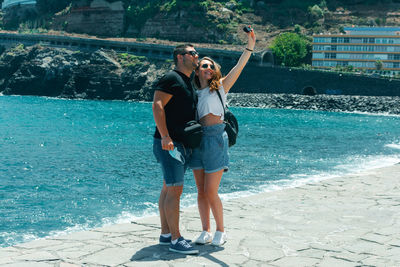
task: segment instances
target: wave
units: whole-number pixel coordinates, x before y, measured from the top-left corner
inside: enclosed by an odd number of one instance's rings
[[[384,146],[386,147],[396,149],[400,149],[400,144],[396,144],[392,143],[394,144],[388,144]]]
[[[290,188],[299,187],[311,183],[316,183],[325,180],[343,176],[350,175],[373,169],[392,166],[400,162],[400,155],[395,155],[391,156],[368,156],[350,157],[343,160],[345,163],[336,165],[333,169],[327,172],[317,172],[312,174],[308,173],[299,173],[290,175],[288,179],[284,179],[273,181],[268,181],[263,185],[243,191],[220,194],[221,199],[224,201],[255,195],[261,193],[278,191]],[[10,246],[19,243],[24,243],[35,240],[49,238],[54,238],[67,235],[76,232],[85,231],[100,227],[104,227],[117,224],[130,223],[147,217],[158,216],[158,203],[146,202],[146,208],[139,212],[133,213],[124,211],[116,217],[104,218],[96,225],[83,224],[77,225],[64,229],[50,232],[46,237],[40,237],[31,233],[22,234],[13,232],[9,233],[0,233],[0,240],[6,241],[0,246]],[[182,208],[196,207],[197,202],[197,197],[196,193],[182,194],[181,204]],[[389,144],[385,147],[400,149],[400,144]]]

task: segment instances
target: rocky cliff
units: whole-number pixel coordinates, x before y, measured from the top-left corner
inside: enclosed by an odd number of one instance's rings
[[[53,97],[93,99],[111,100],[116,99],[131,100],[129,99],[148,100],[152,99],[152,85],[153,81],[171,67],[170,63],[158,61],[150,61],[143,57],[137,57],[126,54],[118,54],[113,51],[99,50],[92,53],[37,46],[25,48],[21,45],[3,53],[0,58],[0,91],[4,94],[51,96]]]

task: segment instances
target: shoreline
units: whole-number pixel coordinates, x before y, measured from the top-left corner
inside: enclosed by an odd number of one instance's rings
[[[356,175],[361,172],[388,167],[397,164],[397,163],[400,158],[386,160],[381,163],[372,167],[365,167],[370,166],[371,162],[362,164],[358,167],[351,165],[352,169],[347,168],[340,173],[322,172],[315,174],[302,174],[304,173],[295,174],[295,177],[290,176],[290,179],[278,180],[271,180],[267,183],[260,185],[260,189],[256,191],[252,190],[238,191],[220,194],[220,197],[223,202],[250,197],[260,194],[269,193],[280,191],[303,186],[341,177],[346,176]],[[122,213],[106,221],[103,221],[96,226],[75,225],[63,230],[54,230],[47,235],[42,237],[36,237],[27,238],[14,244],[10,244],[6,246],[0,246],[0,249],[36,241],[61,237],[79,232],[90,231],[98,228],[109,227],[113,225],[129,223],[135,221],[146,219],[150,217],[158,216],[158,210],[144,210],[140,215],[131,213]],[[181,201],[181,209],[197,208],[197,204],[193,193],[182,194]],[[396,149],[400,149],[400,144],[399,147],[395,147]]]
[[[305,266],[313,265],[330,266],[334,265],[345,266],[364,265],[395,266],[400,264],[400,210],[399,206],[400,191],[400,162],[392,166],[369,170],[354,174],[329,179],[292,188],[258,194],[224,201],[225,221],[229,240],[221,249],[210,246],[197,246],[200,251],[199,256],[186,256],[168,252],[167,248],[158,245],[159,221],[157,216],[143,218],[129,224],[119,224],[16,245],[12,247],[0,248],[0,265],[8,266],[100,266],[137,266],[138,264],[148,266],[189,263],[196,266],[203,265],[236,266],[266,264],[274,266]],[[201,228],[197,208],[190,207],[183,209],[181,216],[181,232],[187,238],[195,238]]]
[[[300,110],[311,111],[344,112],[342,113],[390,116],[396,116],[400,115],[400,97],[396,96],[369,96],[347,95],[332,95],[320,94],[313,96],[302,95],[298,94],[254,93],[235,93],[233,92],[228,94],[227,104],[231,107],[272,109]],[[121,99],[106,100],[102,99],[72,98],[52,96],[30,95],[5,95],[0,92],[0,96],[23,97],[43,97],[47,99],[62,100],[93,101],[129,102],[148,103],[152,102],[145,99],[131,99],[127,100]]]

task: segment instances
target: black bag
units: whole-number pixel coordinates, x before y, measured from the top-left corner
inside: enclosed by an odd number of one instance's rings
[[[224,109],[224,115],[225,131],[227,132],[229,143],[229,147],[235,145],[237,137],[239,130],[238,122],[236,118],[232,112],[227,108],[229,107],[224,106],[222,98],[219,91],[217,90],[218,97],[219,97]]]
[[[185,147],[191,148],[195,148],[200,146],[201,139],[202,137],[202,129],[201,124],[194,120],[187,122],[183,130],[183,143]]]

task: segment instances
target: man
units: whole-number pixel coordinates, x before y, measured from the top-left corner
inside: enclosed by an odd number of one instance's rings
[[[197,254],[198,250],[194,249],[181,235],[179,231],[179,215],[180,197],[182,193],[183,187],[184,176],[191,153],[191,149],[183,147],[182,140],[181,131],[187,122],[195,119],[195,112],[197,95],[191,84],[190,77],[193,71],[197,67],[198,61],[198,54],[191,43],[175,47],[173,54],[175,69],[162,77],[156,84],[153,102],[153,114],[156,125],[156,130],[154,136],[153,151],[157,161],[161,163],[164,180],[159,200],[159,209],[161,225],[160,245],[170,245],[170,251],[186,254]]]

